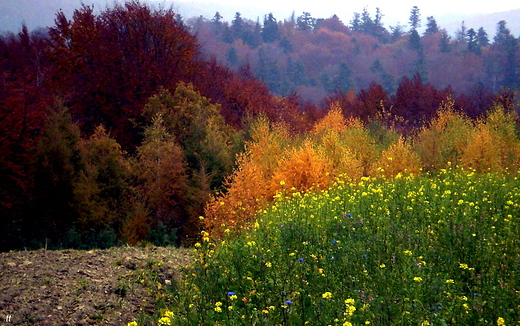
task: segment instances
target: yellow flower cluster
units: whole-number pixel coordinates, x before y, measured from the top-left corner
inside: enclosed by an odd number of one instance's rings
[[[322,294],[322,298],[327,299],[331,299],[332,297],[332,293],[330,292],[326,292]]]
[[[356,307],[354,306],[355,302],[355,300],[350,298],[345,300],[345,304],[346,306],[344,314],[345,317],[351,317],[354,313],[356,311]]]

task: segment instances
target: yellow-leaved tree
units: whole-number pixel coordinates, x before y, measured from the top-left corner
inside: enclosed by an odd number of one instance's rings
[[[454,110],[454,100],[448,97],[441,105],[436,117],[431,120],[428,125],[421,128],[415,139],[414,145],[414,149],[421,159],[424,169],[428,171],[446,168],[448,164],[457,165],[460,163],[463,149],[468,145],[469,139],[474,130],[474,127],[470,119],[461,112]]]
[[[471,135],[467,145],[463,148],[461,160],[464,167],[472,168],[479,172],[494,171],[492,172],[509,171],[514,172],[518,170],[520,159],[520,141],[516,129],[517,114],[512,111],[507,111],[501,106],[495,105],[489,112],[485,118],[479,120],[474,131]]]

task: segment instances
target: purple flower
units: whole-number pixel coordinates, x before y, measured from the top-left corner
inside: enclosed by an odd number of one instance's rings
[[[292,304],[293,303],[292,300],[287,300],[284,302],[288,305]]]
[[[300,258],[297,260],[301,263],[304,262],[304,258]]]

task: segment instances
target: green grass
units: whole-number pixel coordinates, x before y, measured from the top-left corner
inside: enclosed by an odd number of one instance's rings
[[[359,182],[338,181],[331,189],[318,193],[289,193],[279,197],[272,207],[258,214],[255,227],[236,234],[228,233],[228,237],[218,244],[205,240],[197,250],[198,259],[186,273],[186,278],[170,293],[169,308],[175,316],[170,319],[172,325],[351,325],[516,325],[520,319],[520,245],[518,237],[520,225],[520,181],[516,175],[480,174],[451,168],[430,176],[389,180],[365,178]]]

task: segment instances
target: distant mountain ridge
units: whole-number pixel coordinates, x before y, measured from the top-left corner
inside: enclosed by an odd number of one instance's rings
[[[461,18],[456,19],[448,16],[436,18],[440,26],[446,29],[450,34],[454,34],[456,31],[461,29],[462,23],[464,20],[464,26],[468,29],[472,28],[477,30],[482,26],[491,39],[496,33],[498,22],[505,20],[509,29],[514,36],[519,37],[520,35],[520,9],[489,14],[473,15],[465,19]]]

